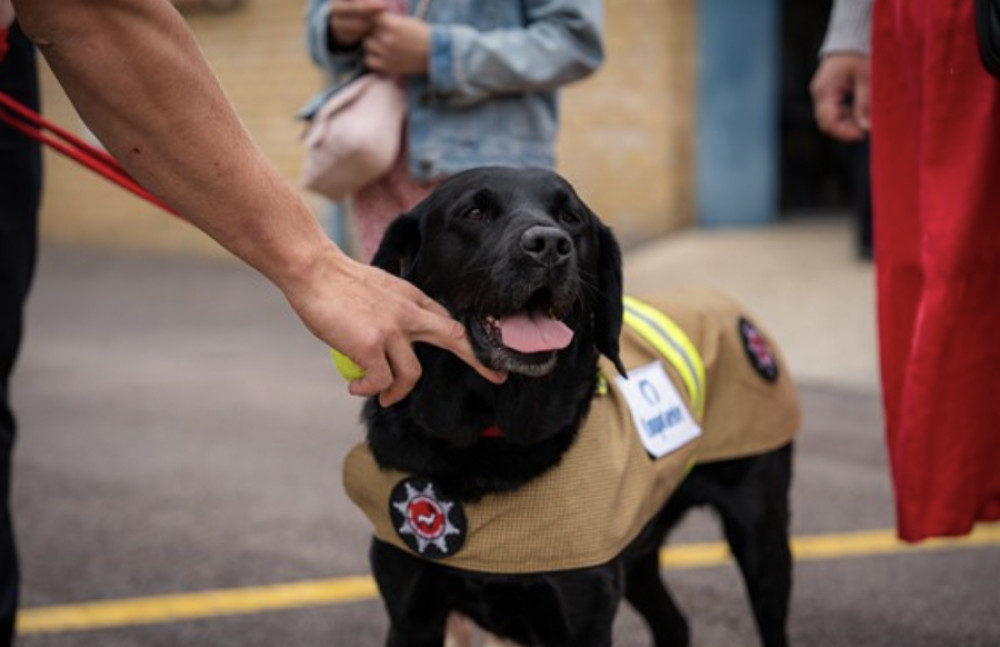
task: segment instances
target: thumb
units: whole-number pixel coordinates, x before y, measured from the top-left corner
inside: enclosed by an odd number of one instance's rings
[[[449,351],[465,362],[485,379],[496,384],[500,384],[506,380],[507,372],[491,369],[482,364],[476,356],[468,339],[465,328],[462,324],[448,316],[427,311],[425,315],[427,321],[425,331],[414,337],[418,341],[429,343]]]

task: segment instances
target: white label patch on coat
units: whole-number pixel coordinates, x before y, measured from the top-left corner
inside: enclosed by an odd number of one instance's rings
[[[701,429],[692,417],[683,399],[659,362],[655,362],[628,371],[628,380],[618,375],[615,380],[628,405],[639,436],[646,450],[655,458],[660,458],[676,450],[701,435]]]

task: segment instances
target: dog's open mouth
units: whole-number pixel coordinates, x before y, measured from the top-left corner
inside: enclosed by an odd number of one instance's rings
[[[534,295],[522,308],[507,314],[488,314],[472,319],[470,327],[473,343],[481,350],[481,359],[492,368],[530,376],[541,376],[550,372],[555,365],[558,351],[567,347],[573,341],[574,331],[561,320],[561,315],[551,303],[551,297],[542,291]]]

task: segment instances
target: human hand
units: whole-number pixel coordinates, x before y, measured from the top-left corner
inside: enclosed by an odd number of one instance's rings
[[[476,359],[463,326],[451,318],[445,309],[411,284],[377,268],[362,264],[339,254],[315,271],[306,286],[291,293],[286,288],[286,296],[306,326],[319,338],[349,357],[365,371],[363,377],[350,383],[349,392],[360,397],[378,395],[381,406],[388,406],[402,399],[413,387],[421,375],[421,368],[412,348],[413,342],[427,342],[451,351],[491,382],[500,383],[507,377],[504,373],[488,369]]]
[[[390,74],[426,74],[429,68],[429,58],[431,34],[430,26],[422,20],[414,17],[384,12],[375,17],[373,31],[364,39],[365,65],[370,70]]]
[[[330,7],[330,28],[333,35],[338,44],[348,47],[355,45],[368,35],[374,27],[376,17],[386,9],[383,0],[331,0]]]
[[[823,59],[810,84],[815,117],[820,130],[833,138],[843,141],[858,141],[865,137],[870,127],[869,112],[870,105],[869,92],[869,56],[861,53],[846,52],[828,54]]]

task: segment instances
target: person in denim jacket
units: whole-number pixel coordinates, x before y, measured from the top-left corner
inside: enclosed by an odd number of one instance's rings
[[[352,209],[366,258],[371,258],[388,222],[423,198],[438,180],[459,171],[482,165],[528,165],[554,167],[558,117],[557,88],[593,73],[603,60],[601,0],[537,0],[478,2],[471,0],[430,0],[424,19],[413,17],[419,0],[310,0],[306,16],[308,49],[312,59],[332,78],[332,87],[312,101],[303,114],[310,117],[326,97],[364,70],[405,76],[409,106],[402,153],[393,170],[352,196]]]

